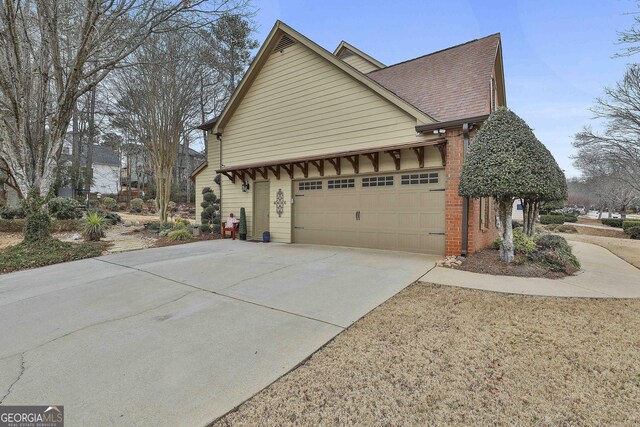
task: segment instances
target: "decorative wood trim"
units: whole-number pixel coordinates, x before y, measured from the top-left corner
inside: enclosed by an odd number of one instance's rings
[[[440,153],[442,162],[442,166],[446,166],[446,143],[441,143],[436,145]]]
[[[345,159],[352,165],[355,174],[359,174],[359,155],[355,154],[357,155],[349,156],[345,156]]]
[[[257,167],[259,168],[254,168],[254,173],[257,171],[262,177],[264,180],[268,179],[268,172],[267,167],[261,167],[263,168]]]
[[[324,159],[320,159],[316,161],[310,161],[311,164],[316,167],[320,176],[323,177],[324,175]]]
[[[401,150],[399,149],[394,149],[392,150],[386,150],[385,152],[390,155],[394,162],[395,166],[395,171],[400,170],[401,160]]]
[[[341,158],[339,157],[335,157],[337,158],[331,158],[327,159],[329,163],[331,163],[334,167],[336,171],[336,175],[341,175]]]
[[[251,168],[244,171],[252,180],[255,180],[256,174],[255,169],[253,168]]]
[[[287,173],[289,175],[290,179],[293,179],[294,175],[294,169],[293,164],[283,164],[282,167]]]
[[[280,165],[274,165],[270,166],[265,167],[272,172],[278,181],[279,179],[280,181]]]
[[[416,155],[418,161],[419,167],[420,168],[424,168],[424,147],[414,147],[413,150]]]
[[[235,171],[233,171],[229,172],[225,171],[220,172],[227,177],[234,185],[235,183]]]
[[[377,172],[379,171],[379,153],[377,152],[375,153],[369,153],[363,154],[371,161],[374,171]]]
[[[293,164],[298,167],[302,171],[305,178],[309,177],[308,176],[308,162],[304,161],[306,162],[298,162]]]

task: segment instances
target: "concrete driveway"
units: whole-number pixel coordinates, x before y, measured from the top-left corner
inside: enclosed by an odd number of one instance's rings
[[[227,240],[203,242],[113,255],[0,276],[0,401],[3,405],[64,404],[67,425],[206,425],[283,375],[359,318],[431,269],[436,258],[423,255],[336,247],[247,243]]]

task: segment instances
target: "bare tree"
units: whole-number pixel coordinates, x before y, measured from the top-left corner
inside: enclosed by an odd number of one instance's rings
[[[238,3],[231,0],[204,1],[118,0],[105,1],[101,0],[5,0],[0,3],[0,149],[1,155],[18,187],[21,196],[25,197],[32,191],[44,194],[50,192],[65,136],[78,98],[92,89],[126,58],[130,56],[151,34],[167,31],[166,23],[181,15],[189,14],[183,25],[200,26],[210,23],[210,16],[237,7]]]
[[[604,121],[604,131],[599,133],[588,126],[576,134],[573,145],[579,150],[575,158],[577,167],[585,172],[593,169],[600,175],[612,176],[621,182],[640,192],[640,65],[630,65],[623,79],[614,87],[605,89],[605,96],[597,99],[595,105],[592,110],[596,118]]]
[[[192,57],[199,49],[198,39],[189,31],[176,30],[159,35],[153,35],[147,41],[132,57],[133,65],[120,73],[114,85],[119,96],[117,106],[119,115],[125,119],[122,125],[137,136],[148,153],[155,172],[156,203],[161,221],[166,221],[170,199],[173,171],[182,138],[191,123],[199,117],[197,92],[200,84],[199,63]]]

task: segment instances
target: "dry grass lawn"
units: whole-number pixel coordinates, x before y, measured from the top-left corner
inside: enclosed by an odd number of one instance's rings
[[[351,425],[416,425],[521,425],[531,426],[607,425],[640,425],[640,300],[587,300],[516,296],[415,283],[378,308],[340,335],[301,366],[252,398],[237,410],[216,422],[214,426]]]
[[[569,241],[577,241],[595,244],[607,249],[614,254],[640,269],[640,240],[634,240],[626,238],[622,239],[618,238],[586,235],[582,234],[563,234],[561,235]]]

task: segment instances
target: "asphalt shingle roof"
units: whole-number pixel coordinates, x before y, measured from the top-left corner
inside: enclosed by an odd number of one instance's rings
[[[478,116],[489,113],[490,80],[500,40],[500,34],[492,35],[384,68],[367,74],[372,79],[410,104],[439,121],[445,121]]]

